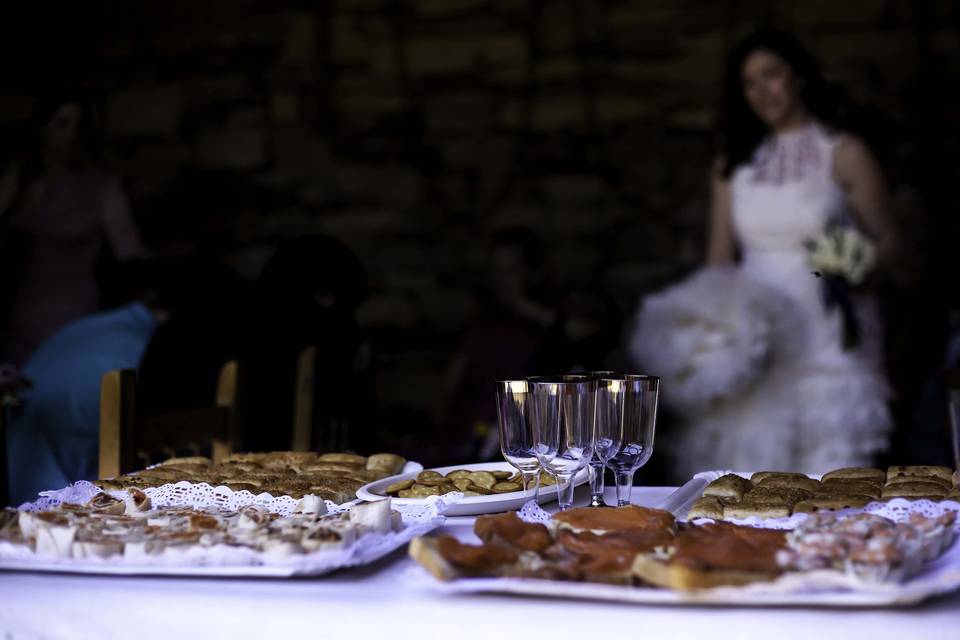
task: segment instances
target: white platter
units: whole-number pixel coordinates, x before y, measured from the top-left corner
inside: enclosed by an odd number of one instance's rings
[[[445,516],[469,516],[517,510],[534,497],[533,491],[519,491],[511,493],[465,497],[455,503],[448,506],[445,512]],[[415,478],[418,472],[407,472],[370,483],[357,490],[358,498],[365,501],[378,501],[386,498],[385,488],[396,482]],[[472,471],[515,471],[514,467],[505,461],[446,466],[432,469],[442,474],[461,469]],[[540,491],[537,501],[541,504],[557,500],[557,491],[555,486],[546,486]],[[423,503],[423,499],[405,498],[393,498],[393,505],[414,505]],[[589,471],[585,468],[574,477],[574,487],[589,481]]]
[[[665,589],[516,578],[467,578],[445,583],[434,582],[433,588],[450,593],[497,593],[650,605],[773,607],[789,606],[843,608],[882,607],[902,607],[914,605],[936,596],[956,591],[960,586],[960,561],[957,544],[953,549],[935,562],[933,567],[906,583],[873,586],[853,585],[839,573],[826,571],[786,577],[771,583],[758,583],[741,587],[725,587],[692,592],[682,592]]]

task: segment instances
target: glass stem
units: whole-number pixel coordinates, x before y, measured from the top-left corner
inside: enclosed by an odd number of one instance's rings
[[[573,506],[574,483],[572,474],[556,474],[557,482],[558,503],[561,510],[565,510]]]
[[[539,485],[539,470],[533,471],[525,471],[521,472],[521,478],[524,494],[528,493],[532,489],[538,493]],[[535,500],[538,495],[534,495]]]
[[[617,502],[618,506],[625,506],[631,504],[631,496],[633,481],[633,473],[629,471],[616,470],[616,484]]]

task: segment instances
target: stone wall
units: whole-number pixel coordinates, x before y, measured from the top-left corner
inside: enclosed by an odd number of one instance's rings
[[[252,278],[277,238],[315,232],[334,234],[355,249],[370,273],[373,293],[359,314],[378,341],[381,402],[429,407],[449,348],[474,307],[484,233],[503,225],[524,224],[539,230],[546,243],[551,284],[558,289],[599,283],[629,314],[640,295],[693,267],[701,257],[705,229],[706,173],[713,154],[713,125],[724,53],[748,29],[767,22],[792,30],[820,56],[828,79],[842,83],[854,98],[884,114],[895,135],[890,157],[899,179],[934,197],[933,176],[954,176],[958,163],[941,163],[956,146],[957,97],[945,90],[960,65],[959,13],[954,3],[899,0],[792,1],[736,0],[333,0],[318,2],[177,1],[158,3],[77,3],[78,7],[8,9],[6,49],[46,65],[43,73],[13,72],[0,115],[9,126],[28,113],[33,94],[51,78],[79,83],[100,96],[112,163],[123,175],[144,233],[163,252],[184,235],[216,250]],[[945,214],[927,211],[935,227]]]

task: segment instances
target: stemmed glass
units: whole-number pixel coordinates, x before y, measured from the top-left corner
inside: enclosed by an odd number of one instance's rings
[[[527,380],[496,380],[496,395],[501,451],[506,461],[518,470],[521,475],[524,493],[538,489],[540,464],[536,454],[532,416],[532,398]]]
[[[597,372],[593,374],[597,379],[598,386],[596,394],[596,426],[594,454],[590,462],[592,471],[591,486],[591,506],[599,507],[606,506],[603,497],[605,482],[605,469],[609,460],[619,452],[623,439],[623,424],[622,420],[624,375],[611,372]]]
[[[622,445],[618,453],[611,458],[608,464],[614,470],[616,477],[616,490],[618,507],[631,504],[631,495],[634,473],[648,461],[653,451],[655,427],[660,379],[654,376],[638,375],[626,375],[621,382],[621,388],[617,393],[622,396],[620,418],[622,426]]]
[[[586,466],[593,454],[595,423],[595,405],[597,382],[594,377],[583,375],[528,378],[533,397],[533,420],[537,459],[544,470],[556,477],[559,507],[563,511],[573,505],[574,476]]]

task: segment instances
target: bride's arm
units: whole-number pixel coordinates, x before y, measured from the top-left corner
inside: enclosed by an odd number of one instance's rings
[[[734,262],[735,254],[735,245],[731,217],[730,193],[727,181],[723,178],[721,169],[723,161],[717,161],[714,165],[711,175],[710,223],[706,263],[713,266],[730,264]]]
[[[898,239],[891,209],[891,200],[883,173],[879,164],[862,140],[846,134],[841,140],[835,152],[834,165],[835,178],[846,193],[849,205],[863,230],[877,243],[878,261],[881,268],[888,269],[895,264],[898,251]]]

